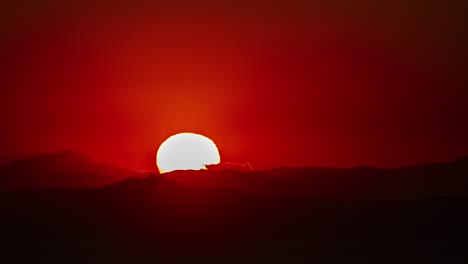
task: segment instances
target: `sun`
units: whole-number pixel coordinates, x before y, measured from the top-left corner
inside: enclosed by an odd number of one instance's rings
[[[220,157],[218,149],[215,143],[209,138],[199,134],[191,133],[180,133],[167,138],[160,146],[156,155],[156,164],[160,173],[165,173],[176,170],[201,170],[206,169],[205,165],[218,164],[220,163]]]

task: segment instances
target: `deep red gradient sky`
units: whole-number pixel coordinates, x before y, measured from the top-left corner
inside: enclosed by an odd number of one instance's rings
[[[0,156],[3,161],[25,156],[68,149],[80,150],[96,160],[139,170],[155,170],[155,152],[164,139],[177,132],[197,132],[212,138],[218,145],[223,161],[238,162],[249,161],[257,168],[284,166],[353,166],[357,165],[402,166],[410,164],[448,160],[468,153],[468,4],[464,1],[414,1],[400,0],[364,1],[357,4],[352,1],[303,1],[266,2],[237,1],[233,4],[204,2],[177,4],[170,0],[149,5],[135,1],[114,3],[95,1],[86,6],[63,1],[21,2],[2,3],[2,24],[0,98]]]

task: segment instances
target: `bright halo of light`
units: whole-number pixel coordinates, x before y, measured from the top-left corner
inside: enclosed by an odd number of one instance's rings
[[[200,134],[188,133],[180,133],[167,138],[160,146],[156,155],[156,164],[160,173],[165,173],[176,170],[201,170],[206,169],[205,165],[218,164],[220,163],[220,157],[218,149],[215,143],[210,139]]]

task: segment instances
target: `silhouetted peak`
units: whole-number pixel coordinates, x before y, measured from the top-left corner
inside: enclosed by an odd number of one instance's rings
[[[60,155],[64,157],[66,157],[78,159],[85,159],[89,161],[91,160],[88,156],[81,152],[76,150],[66,150],[61,153],[58,153],[58,155]]]
[[[80,152],[68,150],[63,152],[46,154],[25,159],[17,160],[4,167],[0,172],[0,189],[30,189],[53,188],[89,188],[111,184],[123,179],[131,177],[139,177],[140,175],[134,171],[105,164],[99,164]]]
[[[254,169],[253,168],[249,162],[240,163],[224,162],[223,163],[208,165],[206,165],[207,170],[214,171],[230,170],[243,171],[251,171]]]
[[[39,167],[46,166],[66,166],[75,165],[94,164],[94,161],[87,156],[78,151],[68,150],[63,152],[57,153],[53,153],[45,154],[29,158],[17,160],[12,162],[11,165],[16,166],[41,166]]]

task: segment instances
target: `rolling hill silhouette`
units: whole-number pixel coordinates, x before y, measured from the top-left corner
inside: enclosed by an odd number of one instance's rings
[[[76,151],[66,151],[62,153],[47,154],[26,159],[16,160],[7,165],[0,167],[0,189],[46,189],[69,188],[87,188],[98,187],[111,184],[130,177],[138,177],[138,173],[129,169],[125,169],[105,164],[98,164],[86,156]]]
[[[451,262],[468,259],[465,246],[468,242],[468,194],[466,187],[467,159],[461,159],[451,163],[427,165],[396,169],[382,169],[367,167],[344,169],[320,168],[283,168],[274,170],[246,172],[228,170],[222,171],[180,171],[143,178],[129,178],[113,184],[91,189],[72,189],[0,191],[0,228],[2,248],[20,262],[36,261],[38,256],[45,256],[48,262],[62,263],[66,260],[89,261],[82,257],[89,257],[100,262],[125,263],[152,263],[156,261],[185,263],[196,261],[257,263],[265,261],[272,263],[287,263],[307,261],[318,263],[429,263]],[[37,169],[44,161],[23,163]],[[75,165],[79,158],[64,158],[74,161],[66,166]],[[89,160],[83,159],[80,164],[90,164]]]
[[[163,175],[167,178],[187,185],[199,187],[229,189],[266,195],[306,197],[336,200],[365,199],[410,199],[446,196],[464,197],[468,195],[468,158],[462,158],[450,163],[444,163],[392,169],[372,168],[374,167],[336,168],[306,167],[302,168],[279,168],[274,170],[245,172],[236,170],[212,171],[176,171]]]

